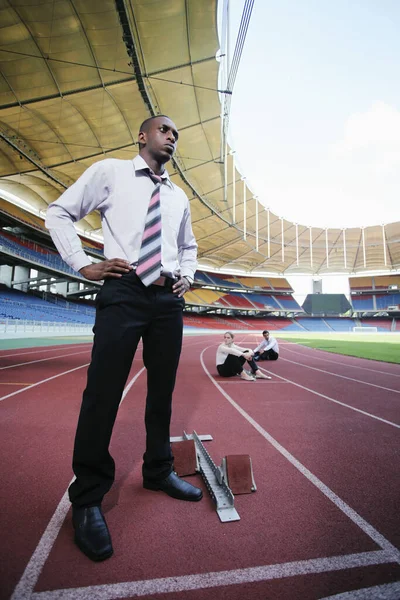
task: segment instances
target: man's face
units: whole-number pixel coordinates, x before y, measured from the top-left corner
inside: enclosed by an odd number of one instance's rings
[[[269,332],[267,332],[263,334],[263,336],[267,342],[269,339]]]
[[[139,133],[139,142],[146,144],[146,150],[151,156],[160,162],[165,163],[170,159],[175,151],[178,138],[179,137],[177,129],[174,123],[168,117],[159,117],[154,119],[150,122],[148,131]]]

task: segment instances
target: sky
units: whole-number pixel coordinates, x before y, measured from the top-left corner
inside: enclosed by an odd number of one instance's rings
[[[400,3],[396,0],[288,0],[255,0],[233,92],[230,115],[229,143],[235,153],[240,171],[261,203],[278,215],[300,224],[322,227],[346,227],[376,225],[400,220],[400,79],[398,75],[400,60]],[[232,57],[245,0],[230,0],[230,53]],[[348,278],[323,277],[323,292],[330,293],[335,286],[338,291],[348,293]],[[303,295],[312,289],[311,277],[287,278]]]
[[[400,2],[385,0],[301,0],[255,0],[249,27],[233,92],[230,117],[230,145],[236,152],[242,174],[249,180],[253,192],[265,206],[269,206],[276,214],[302,224],[323,227],[342,227],[376,225],[400,220],[400,79],[398,75],[400,60]],[[230,0],[232,55],[245,0]]]

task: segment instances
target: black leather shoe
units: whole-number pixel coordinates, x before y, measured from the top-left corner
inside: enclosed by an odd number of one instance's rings
[[[169,476],[163,480],[159,481],[143,480],[143,486],[144,488],[157,491],[159,490],[163,491],[173,498],[189,501],[200,501],[203,495],[201,489],[200,489],[185,481],[179,478],[175,472],[171,472]]]
[[[72,514],[72,519],[75,532],[75,536],[74,541],[81,551],[93,561],[101,561],[110,557],[113,553],[113,551],[110,534],[100,506],[83,508],[73,507]]]

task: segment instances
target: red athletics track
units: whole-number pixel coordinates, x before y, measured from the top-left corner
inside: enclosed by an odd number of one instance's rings
[[[241,521],[222,524],[199,475],[189,477],[206,492],[201,503],[186,503],[141,488],[141,458],[144,446],[143,416],[146,379],[139,351],[134,362],[113,434],[112,452],[117,464],[117,480],[103,505],[113,539],[114,557],[100,564],[90,562],[74,547],[66,489],[72,477],[70,465],[73,439],[91,346],[87,344],[0,351],[0,411],[2,427],[0,442],[2,462],[0,536],[0,598],[50,600],[134,598],[176,600],[276,600],[400,598],[399,503],[400,367],[395,365],[330,354],[282,342],[280,360],[260,365],[273,376],[271,381],[242,382],[239,378],[221,379],[215,373],[215,350],[221,336],[186,336],[176,387],[171,435],[181,435],[183,430],[213,435],[213,441],[204,443],[217,465],[225,454],[251,454],[258,492],[234,498]],[[238,343],[255,346],[255,336],[236,335]]]

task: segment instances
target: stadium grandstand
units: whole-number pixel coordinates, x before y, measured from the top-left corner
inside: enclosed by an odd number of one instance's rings
[[[374,327],[380,332],[399,331],[400,275],[349,277],[351,310],[338,308],[330,312],[328,307],[318,314],[305,310],[306,303],[301,307],[294,297],[294,292],[286,278],[267,275],[263,277],[217,273],[198,269],[192,289],[185,296],[186,302],[184,324],[187,329],[221,330],[227,328],[237,330],[259,330],[308,332],[350,332],[356,327]],[[50,324],[54,324],[54,333],[58,333],[62,322],[65,332],[76,333],[78,323],[87,331],[93,326],[95,310],[94,303],[99,284],[87,281],[78,273],[73,272],[60,258],[45,227],[43,218],[33,216],[28,211],[3,200],[0,206],[0,319],[2,336],[16,332],[16,323],[20,321],[22,333],[41,330],[48,333]],[[93,261],[102,260],[102,243],[81,236],[82,245]],[[323,294],[316,299],[323,302],[329,297]],[[37,324],[36,330],[31,328],[32,322]]]

